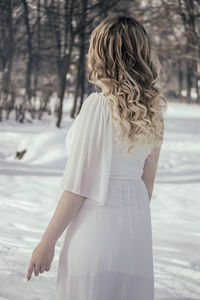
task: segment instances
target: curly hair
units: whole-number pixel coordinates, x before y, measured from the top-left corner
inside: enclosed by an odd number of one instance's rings
[[[116,129],[115,140],[125,145],[125,149],[129,154],[135,143],[143,144],[158,145],[163,143],[164,125],[164,121],[162,112],[166,109],[167,103],[165,99],[161,94],[161,89],[158,83],[160,67],[158,58],[152,53],[150,39],[147,34],[145,29],[138,21],[131,17],[119,16],[114,16],[104,19],[91,33],[88,55],[88,62],[89,72],[88,81],[101,88],[104,96],[111,109],[113,122]]]

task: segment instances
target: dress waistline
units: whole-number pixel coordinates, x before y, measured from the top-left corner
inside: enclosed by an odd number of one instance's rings
[[[138,181],[143,179],[140,177],[127,177],[113,176],[109,176],[109,180],[127,180]]]

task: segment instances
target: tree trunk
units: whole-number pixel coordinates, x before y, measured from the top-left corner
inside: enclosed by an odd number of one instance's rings
[[[180,58],[178,61],[178,81],[179,87],[178,85],[179,93],[179,101],[183,102],[182,101],[182,97],[183,81],[183,77],[182,62]]]
[[[191,96],[192,80],[192,73],[191,62],[188,58],[187,63],[187,76],[186,74],[187,78],[186,76],[187,88],[187,102],[190,103],[191,103]]]
[[[8,37],[6,34],[6,28],[2,27],[2,35],[5,39],[4,42],[7,47],[3,50],[6,52],[2,57],[2,65],[3,69],[2,84],[2,89],[0,95],[0,104],[1,108],[0,113],[0,121],[2,121],[3,115],[3,109],[5,109],[7,113],[6,119],[7,118],[9,117],[9,113],[10,105],[12,105],[13,104],[8,102],[9,95],[11,88],[11,74],[13,61],[14,53],[14,47],[13,26],[13,11],[12,4],[11,0],[8,0],[7,5],[7,18],[6,23],[8,30]]]
[[[35,66],[34,83],[34,96],[36,101],[37,91],[38,81],[38,77],[39,73],[40,65],[41,44],[40,26],[40,18],[41,20],[40,11],[40,0],[37,0],[37,32],[37,54],[35,58]]]
[[[57,127],[60,127],[61,122],[62,118],[63,104],[64,97],[66,84],[66,76],[69,70],[69,69],[71,58],[72,51],[74,43],[74,37],[73,32],[72,34],[69,47],[69,52],[66,57],[64,63],[63,61],[64,66],[64,70],[63,73],[60,74],[63,75],[59,77],[59,101],[58,116],[56,124]]]
[[[29,107],[30,105],[30,100],[32,95],[31,88],[31,84],[32,66],[32,35],[30,27],[29,12],[29,10],[27,0],[21,0],[23,5],[24,11],[24,18],[26,30],[27,38],[27,44],[28,56],[28,60],[26,70],[26,91],[27,99],[29,102]]]
[[[64,52],[64,57],[60,58],[59,62],[58,63],[58,68],[59,88],[58,96],[59,98],[59,102],[58,115],[56,125],[58,127],[60,127],[61,121],[62,120],[63,102],[65,93],[66,83],[66,76],[69,70],[71,59],[72,52],[74,44],[75,34],[73,30],[72,19],[73,14],[74,6],[73,0],[67,1],[69,0],[65,0],[65,18],[69,17],[68,24],[66,21],[65,32],[65,44],[64,48],[65,54]],[[67,50],[67,35],[69,38],[69,42],[68,46],[69,48]],[[58,48],[59,54],[60,55],[61,55],[61,51]],[[65,66],[61,68],[61,70],[60,71],[60,66]],[[67,56],[66,54],[67,51]],[[59,44],[58,47],[59,48]]]
[[[80,38],[80,42],[79,57],[77,69],[76,87],[74,95],[74,104],[70,116],[73,117],[75,116],[75,112],[77,105],[78,98],[80,95],[80,103],[78,111],[78,114],[80,110],[83,102],[85,91],[85,38],[86,24],[87,10],[88,0],[82,0],[81,4],[82,18],[82,23],[81,30],[79,34]]]

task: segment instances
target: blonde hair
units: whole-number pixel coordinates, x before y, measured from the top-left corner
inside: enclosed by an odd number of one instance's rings
[[[151,47],[150,40],[143,26],[132,17],[117,16],[113,16],[105,19],[92,31],[88,53],[89,81],[90,82],[102,88],[102,92],[110,107],[112,112],[113,123],[116,129],[115,140],[125,145],[125,149],[129,154],[135,143],[144,144],[159,145],[163,142],[164,124],[162,111],[167,107],[166,101],[161,95],[161,89],[158,83],[159,71],[159,63],[157,57],[151,53]]]

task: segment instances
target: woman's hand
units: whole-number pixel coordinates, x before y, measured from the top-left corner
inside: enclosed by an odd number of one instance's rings
[[[50,266],[54,256],[55,246],[57,241],[65,229],[72,219],[77,213],[86,197],[64,190],[59,201],[55,211],[49,223],[47,228],[42,236],[40,243],[36,246],[32,254],[32,257],[29,266],[27,274],[27,280],[29,281],[32,275],[33,269],[36,277],[40,273],[50,270]]]
[[[29,281],[32,275],[33,269],[34,271],[35,276],[38,276],[39,273],[43,273],[45,271],[49,271],[54,255],[55,249],[55,245],[49,245],[46,243],[42,241],[35,247],[35,248],[32,253],[31,261],[30,262],[28,269],[27,276],[27,280]]]

